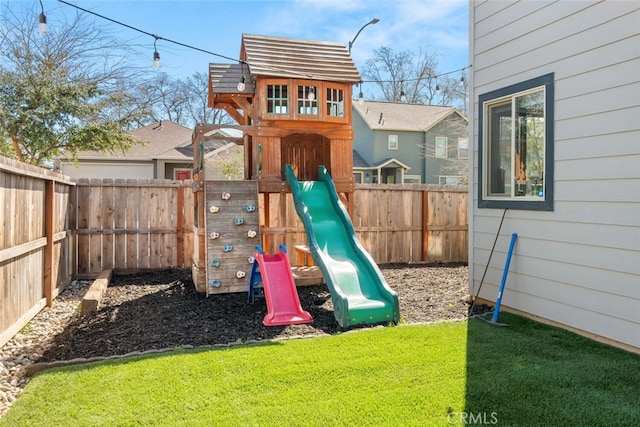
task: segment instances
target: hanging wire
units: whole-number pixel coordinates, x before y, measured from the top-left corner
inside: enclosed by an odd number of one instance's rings
[[[155,38],[154,46],[156,41],[161,40],[190,49],[232,61],[251,66],[251,64],[245,60],[234,58],[171,39],[166,38],[116,20],[81,7],[64,0],[56,0],[59,2],[92,15],[149,36]],[[461,68],[429,77],[436,79],[454,73],[462,72],[472,67],[472,64]],[[360,83],[392,83],[397,80],[361,80]],[[290,73],[289,71],[265,65],[261,65],[262,68],[272,69],[274,71],[278,71]],[[319,75],[308,75],[309,79],[323,80],[323,76]],[[404,82],[411,82],[424,80],[424,77],[410,79],[405,79]]]

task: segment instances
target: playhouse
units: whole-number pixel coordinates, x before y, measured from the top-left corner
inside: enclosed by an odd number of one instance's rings
[[[273,196],[289,191],[283,175],[284,166],[291,163],[300,180],[317,180],[319,165],[324,165],[331,175],[347,209],[351,211],[354,182],[352,174],[352,142],[353,138],[351,106],[352,86],[360,81],[361,77],[345,46],[339,43],[243,34],[238,64],[209,64],[208,107],[223,109],[236,120],[245,136],[235,141],[244,146],[245,176],[243,181],[205,181],[202,160],[208,142],[220,137],[214,130],[221,126],[198,124],[193,133],[196,240],[194,244],[193,275],[198,290],[207,294],[245,291],[250,259],[258,243],[271,248],[269,237],[260,234],[260,214],[269,216]],[[247,212],[247,205],[256,207],[255,211]],[[224,192],[231,196],[226,200],[221,197]]]

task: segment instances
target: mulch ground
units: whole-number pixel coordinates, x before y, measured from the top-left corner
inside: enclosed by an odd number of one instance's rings
[[[75,315],[62,333],[54,337],[51,344],[41,357],[40,362],[125,354],[135,351],[172,348],[186,345],[201,346],[281,338],[335,334],[341,331],[334,317],[330,295],[326,285],[300,286],[298,291],[302,307],[313,316],[311,324],[267,327],[261,323],[267,311],[264,299],[257,299],[255,303],[248,305],[246,293],[205,296],[195,291],[190,270],[171,270],[160,272],[113,276],[99,310],[86,316]],[[402,323],[421,323],[447,321],[468,318],[467,265],[416,265],[398,264],[381,266],[381,270],[388,284],[398,293]]]

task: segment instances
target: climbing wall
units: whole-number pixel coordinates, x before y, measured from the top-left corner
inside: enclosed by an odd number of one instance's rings
[[[257,181],[205,181],[205,237],[207,253],[207,263],[206,270],[207,274],[206,295],[223,293],[242,292],[247,292],[249,279],[256,245],[261,245],[261,239],[259,227],[259,215]]]

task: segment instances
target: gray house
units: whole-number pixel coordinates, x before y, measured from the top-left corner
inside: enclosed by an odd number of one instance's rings
[[[468,134],[468,120],[454,108],[441,106],[365,101],[353,102],[354,152],[354,177],[356,182],[369,183],[415,183],[438,184],[462,184],[467,182]]]
[[[640,351],[640,3],[636,1],[516,2],[470,1],[471,112],[470,193],[471,207],[469,265],[470,294],[477,294],[496,235],[497,245],[481,289],[480,299],[492,301],[496,299],[511,235],[518,233],[501,307],[634,351]]]

